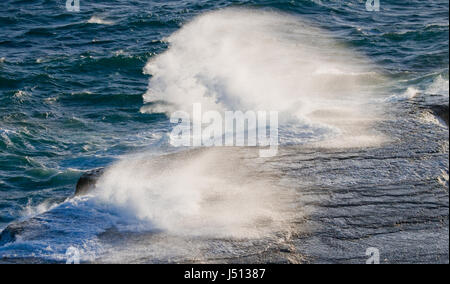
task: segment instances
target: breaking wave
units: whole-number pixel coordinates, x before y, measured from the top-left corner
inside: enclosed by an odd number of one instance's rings
[[[357,147],[361,144],[357,137],[362,132],[368,132],[368,124],[376,119],[370,99],[373,95],[375,83],[383,78],[378,74],[369,70],[371,66],[370,62],[358,54],[349,50],[331,38],[329,34],[296,17],[267,11],[227,9],[205,14],[193,20],[167,39],[170,49],[147,62],[144,72],[152,76],[144,100],[147,104],[140,111],[153,113],[157,112],[169,114],[178,110],[191,112],[193,103],[201,103],[203,111],[248,110],[279,111],[281,124],[280,137],[288,143],[318,142],[330,137],[354,135]],[[381,141],[374,135],[366,133],[363,145],[369,145]],[[346,142],[338,145],[355,146]],[[366,140],[368,134],[374,138]],[[313,135],[303,135],[307,132]]]

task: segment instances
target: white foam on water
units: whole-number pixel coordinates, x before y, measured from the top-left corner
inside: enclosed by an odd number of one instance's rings
[[[25,98],[23,97],[29,96],[29,93],[27,91],[19,90],[20,91],[16,91],[14,94],[14,98],[19,99],[19,100]]]
[[[259,240],[278,242],[290,236],[290,223],[295,216],[302,216],[302,210],[298,208],[292,213],[293,192],[278,185],[277,170],[264,171],[258,158],[258,151],[249,149],[209,148],[156,156],[148,153],[125,157],[107,170],[97,183],[97,187],[90,195],[71,198],[58,205],[44,204],[33,206],[29,203],[23,210],[23,216],[27,216],[24,231],[16,235],[16,241],[0,246],[0,256],[5,257],[33,257],[30,252],[43,259],[66,261],[66,249],[73,247],[80,251],[81,261],[122,262],[127,259],[131,262],[144,257],[150,260],[160,259],[167,261],[173,257],[188,258],[202,255],[202,248],[212,244],[207,240],[238,240],[248,242]],[[210,247],[216,253],[221,253],[219,248]],[[127,234],[134,239],[127,243]],[[40,216],[34,221],[33,216]]]
[[[170,234],[179,235],[213,237],[230,237],[245,238],[266,236],[282,228],[283,220],[288,217],[283,214],[279,199],[285,194],[276,190],[274,185],[270,183],[268,177],[255,171],[241,159],[241,154],[232,149],[204,149],[156,157],[144,154],[126,158],[109,168],[97,184],[96,200],[101,204],[125,219],[117,228],[128,231],[162,230]]]
[[[430,84],[425,91],[425,93],[435,95],[439,95],[445,97],[448,101],[449,93],[449,81],[445,79],[444,79],[442,75],[440,75],[432,82],[434,83]]]
[[[372,71],[370,62],[358,54],[351,51],[332,39],[328,33],[311,25],[297,17],[273,12],[248,10],[226,9],[202,15],[187,24],[167,39],[170,46],[167,51],[151,59],[145,67],[144,73],[152,75],[144,100],[148,104],[141,109],[142,112],[170,114],[178,110],[192,112],[193,103],[201,103],[203,112],[212,110],[223,111],[228,110],[279,111],[281,123],[295,119],[299,124],[316,127],[321,137],[324,128],[328,128],[334,133],[340,133],[344,136],[353,136],[357,141],[359,133],[348,133],[349,128],[340,128],[344,123],[336,124],[335,120],[344,121],[346,125],[365,123],[375,119],[375,114],[371,106],[370,98],[375,84],[382,76]],[[285,133],[292,138],[291,142],[301,142],[301,133]],[[369,146],[378,142],[364,139],[363,145]]]
[[[96,16],[92,16],[88,21],[88,23],[92,24],[107,25],[113,25],[116,24],[112,21],[103,19],[100,17]]]
[[[393,95],[385,99],[387,100],[384,101],[391,102],[395,102],[409,100],[414,98],[418,95],[420,94],[420,90],[416,88],[412,87],[408,87],[403,93],[399,94]]]
[[[37,205],[33,205],[31,202],[31,199],[29,199],[28,203],[25,205],[20,214],[21,216],[21,220],[29,219],[44,213],[54,208],[59,204],[55,203],[52,203],[44,202]]]
[[[12,130],[0,128],[0,136],[7,146],[13,146],[13,142],[11,140],[9,136],[11,134],[15,134],[16,132]]]

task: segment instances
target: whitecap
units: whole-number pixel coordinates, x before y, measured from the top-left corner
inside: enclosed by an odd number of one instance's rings
[[[418,95],[420,94],[420,90],[417,89],[413,87],[408,87],[407,90],[400,94],[393,95],[387,98],[385,101],[389,102],[393,102],[409,100],[414,98]]]
[[[101,18],[96,16],[92,16],[88,21],[88,23],[92,24],[107,25],[114,25],[114,23],[113,21],[105,20]]]
[[[243,152],[218,148],[211,148],[199,151],[183,152],[158,157],[148,154],[126,157],[109,168],[98,182],[95,197],[98,206],[104,206],[121,219],[116,228],[126,231],[142,231],[161,230],[177,235],[251,238],[261,236],[280,230],[286,217],[283,213],[285,206],[277,201],[282,194],[267,176],[254,171],[255,163],[251,166],[241,159]],[[267,220],[263,225],[260,220]]]
[[[0,128],[0,138],[2,138],[2,139],[7,146],[12,146],[13,144],[9,136],[12,134],[15,134],[16,132],[12,130]]]
[[[22,90],[18,90],[20,91],[16,91],[14,94],[14,97],[17,99],[21,99],[28,95],[28,92]]]
[[[435,78],[433,82],[429,85],[425,91],[425,93],[433,95],[437,95],[449,98],[449,81],[443,78],[441,74],[439,76]]]
[[[33,200],[29,199],[27,204],[25,205],[20,214],[23,217],[20,219],[29,219],[49,211],[57,206],[59,204],[46,202],[36,205],[32,205],[32,201]]]
[[[372,71],[373,64],[363,56],[336,43],[328,32],[315,27],[300,18],[274,12],[239,9],[226,9],[205,14],[198,17],[167,38],[169,49],[160,55],[151,58],[144,69],[144,73],[151,75],[149,86],[144,96],[144,102],[149,104],[141,108],[141,112],[169,114],[179,110],[191,113],[193,104],[200,103],[203,111],[241,111],[254,110],[277,111],[284,120],[297,119],[301,125],[306,121],[310,125],[315,125],[320,133],[325,126],[340,129],[343,135],[363,135],[365,129],[359,128],[357,134],[351,131],[353,125],[369,125],[375,116],[371,99],[373,93],[374,79],[381,76]]]

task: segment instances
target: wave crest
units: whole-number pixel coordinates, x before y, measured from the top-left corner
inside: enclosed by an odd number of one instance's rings
[[[168,114],[179,110],[191,112],[193,103],[201,103],[203,111],[252,110],[279,111],[281,122],[296,120],[307,127],[317,126],[317,132],[323,132],[324,127],[330,129],[330,133],[342,133],[373,120],[375,115],[371,112],[370,98],[376,84],[382,77],[371,70],[369,62],[357,53],[351,52],[334,40],[325,32],[293,16],[273,12],[250,10],[225,9],[202,15],[186,25],[167,39],[170,45],[167,51],[149,60],[143,72],[152,75],[147,92],[144,95],[144,102],[152,105],[157,104],[158,107],[142,107],[141,112],[162,112]],[[289,132],[288,136],[296,136]]]

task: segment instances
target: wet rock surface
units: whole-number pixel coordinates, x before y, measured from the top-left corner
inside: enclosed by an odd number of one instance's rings
[[[85,173],[81,176],[77,183],[75,192],[75,196],[80,196],[85,195],[93,191],[95,188],[96,183],[103,173],[104,173],[105,169],[104,168],[100,168]]]
[[[368,258],[365,251],[369,248],[379,249],[381,263],[449,263],[449,255],[448,135],[448,129],[431,123],[416,123],[413,118],[406,116],[397,123],[398,128],[388,128],[393,141],[379,148],[348,151],[307,151],[295,149],[286,150],[285,157],[281,157],[279,162],[286,167],[286,172],[295,173],[295,180],[301,181],[298,186],[298,190],[302,195],[301,207],[312,209],[301,225],[309,231],[299,232],[298,237],[292,241],[298,252],[306,257],[306,262],[315,263],[365,263]]]
[[[324,170],[324,176],[318,176],[314,183],[321,182],[322,186],[314,186],[298,189],[306,196],[303,207],[311,207],[311,212],[303,222],[302,227],[308,228],[308,232],[299,232],[298,237],[293,242],[298,252],[306,257],[306,262],[315,263],[364,263],[368,258],[365,253],[369,247],[379,249],[382,263],[448,263],[448,189],[437,182],[438,172],[433,173],[421,170],[419,164],[430,157],[431,153],[417,153],[417,169],[401,166],[409,160],[395,155],[376,158],[367,153],[359,153],[358,163],[349,157],[347,161],[324,155],[317,162]],[[365,167],[370,168],[373,163],[378,164],[377,171],[367,172],[365,184],[341,183],[346,179],[353,179],[357,171]],[[341,171],[340,180],[330,180],[325,173],[330,170]],[[310,169],[301,167],[298,171],[299,175],[308,176]],[[410,176],[403,176],[400,169],[410,172]],[[437,179],[421,178],[429,175],[434,175]]]

